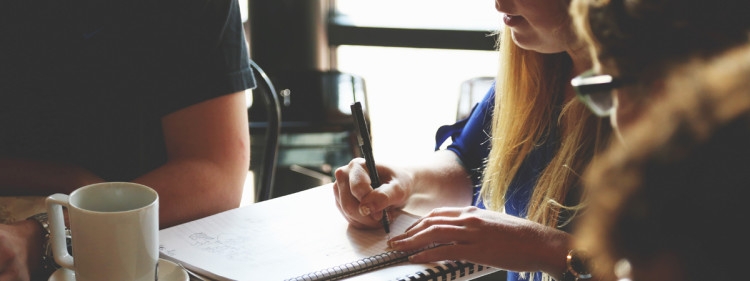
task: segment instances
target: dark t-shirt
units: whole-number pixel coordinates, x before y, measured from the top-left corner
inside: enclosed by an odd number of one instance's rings
[[[251,72],[237,1],[184,0],[142,1],[114,1],[0,0],[0,156],[72,163],[88,169],[108,181],[131,180],[165,163],[166,157],[161,121],[165,115],[212,98],[254,87],[255,83]]]

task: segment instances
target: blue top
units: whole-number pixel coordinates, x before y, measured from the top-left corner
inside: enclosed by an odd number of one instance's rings
[[[436,150],[448,137],[452,137],[452,143],[446,148],[457,154],[465,169],[470,173],[474,186],[474,193],[472,204],[481,208],[486,208],[479,199],[479,190],[481,186],[480,178],[489,152],[492,112],[494,105],[495,93],[493,84],[483,99],[473,108],[469,117],[454,124],[440,127],[436,134]],[[526,208],[528,204],[535,185],[539,176],[554,155],[557,141],[553,137],[554,141],[547,141],[533,149],[522,164],[510,185],[506,195],[505,209],[508,214],[525,218],[527,214]],[[508,281],[521,280],[517,272],[508,272]],[[535,275],[534,280],[541,280],[541,272]]]
[[[474,194],[472,204],[484,208],[482,202],[478,200],[479,189],[481,186],[481,177],[484,167],[484,162],[488,156],[490,149],[490,143],[492,112],[494,107],[495,93],[493,84],[482,100],[474,107],[468,117],[451,125],[446,125],[439,128],[436,134],[436,151],[441,146],[448,137],[452,137],[452,143],[446,149],[453,151],[461,161],[463,166],[470,175],[474,188]]]

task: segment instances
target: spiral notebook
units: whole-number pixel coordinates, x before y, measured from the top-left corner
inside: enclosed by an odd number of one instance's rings
[[[497,269],[460,261],[447,261],[424,264],[414,264],[407,261],[408,253],[393,251],[386,246],[388,236],[382,229],[362,230],[350,227],[336,207],[332,187],[328,184],[285,196],[235,209],[194,221],[160,230],[160,257],[179,263],[210,280],[268,280],[311,281],[316,280],[401,281],[424,280],[469,280],[498,271]],[[417,216],[398,210],[391,210],[391,235],[401,233],[416,220]]]
[[[391,265],[407,262],[409,253],[397,251],[392,251],[365,258],[345,264],[313,272],[285,280],[286,281],[298,281],[341,280]],[[489,274],[491,271],[489,267],[467,262],[455,261],[445,261],[435,265],[400,277],[392,278],[396,281],[458,280],[480,272],[486,270]]]

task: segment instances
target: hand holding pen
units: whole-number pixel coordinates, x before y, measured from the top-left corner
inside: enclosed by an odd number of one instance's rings
[[[371,181],[371,186],[374,188],[378,188],[381,184],[376,167],[374,159],[369,131],[368,127],[366,123],[362,107],[360,102],[356,102],[351,105],[352,114],[355,120],[355,127],[358,132],[358,144],[365,159],[368,171]],[[387,209],[383,209],[383,214],[381,219],[381,223],[386,233],[390,233],[389,219],[388,218]]]

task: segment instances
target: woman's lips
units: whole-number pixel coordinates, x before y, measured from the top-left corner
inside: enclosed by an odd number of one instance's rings
[[[519,24],[523,21],[523,17],[521,16],[515,15],[511,15],[505,14],[503,18],[503,20],[506,26],[512,27],[517,25]]]

